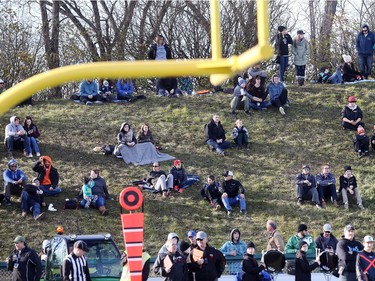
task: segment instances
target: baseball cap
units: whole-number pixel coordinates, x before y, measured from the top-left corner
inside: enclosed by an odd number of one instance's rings
[[[231,171],[227,171],[222,175],[225,177],[229,176],[233,176],[233,172]]]
[[[191,236],[195,237],[196,236],[196,232],[193,230],[191,230],[189,231],[187,236],[189,237],[193,237]]]
[[[323,227],[323,231],[333,232],[332,231],[332,226],[329,224],[325,224]]]
[[[297,33],[298,34],[304,34],[306,33],[302,30],[298,30]]]
[[[87,245],[86,242],[82,241],[83,240],[79,240],[75,242],[73,247],[76,248],[80,249],[86,252],[90,251],[89,250]]]
[[[14,243],[15,243],[25,242],[26,240],[24,239],[26,238],[20,235],[19,235],[14,239]]]
[[[351,224],[349,224],[344,227],[344,231],[356,230],[355,229]]]
[[[174,159],[173,165],[176,166],[180,164],[181,164],[181,160],[176,159],[175,161]]]
[[[374,242],[374,240],[372,236],[368,235],[364,237],[364,242]]]
[[[205,232],[201,231],[199,231],[196,236],[197,239],[203,239],[207,238],[207,234]]]
[[[309,169],[310,171],[310,166],[306,164],[304,165],[303,165],[302,169]]]
[[[356,102],[356,97],[354,96],[349,96],[348,101],[349,102]]]
[[[169,233],[167,237],[167,240],[174,239],[172,238],[177,238],[177,240],[179,240],[179,236],[175,233]]]

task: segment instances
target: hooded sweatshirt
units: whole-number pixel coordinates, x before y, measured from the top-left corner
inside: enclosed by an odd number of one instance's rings
[[[47,156],[43,156],[43,157],[42,161],[37,161],[32,170],[38,173],[37,177],[40,182],[41,185],[46,186],[51,186],[55,189],[58,185],[59,181],[59,175],[57,169],[53,167],[53,165],[51,157]],[[50,166],[48,168],[44,165],[46,161],[50,162]]]
[[[243,256],[243,255],[246,251],[246,244],[245,242],[240,240],[241,234],[239,229],[235,228],[231,230],[230,235],[230,241],[225,242],[223,246],[219,249],[225,256],[229,256],[231,255],[231,251],[235,250],[236,252],[236,256]],[[234,242],[233,235],[236,231],[239,235],[238,240]]]
[[[338,256],[339,260],[338,264],[339,268],[344,266],[345,271],[354,273],[356,271],[355,268],[356,261],[357,255],[359,252],[363,250],[363,245],[354,238],[352,240],[346,239],[344,236],[338,243],[337,245],[336,252]]]
[[[375,43],[375,35],[372,31],[371,33],[369,26],[365,23],[362,27],[362,29],[367,27],[368,31],[367,35],[364,34],[362,30],[358,34],[356,40],[356,48],[358,52],[358,55],[373,55],[373,51],[374,51],[373,47]]]
[[[276,84],[276,83],[273,82],[274,78],[279,76],[276,74],[274,74],[271,79],[271,81],[268,85],[266,91],[266,95],[270,94],[270,100],[273,100],[279,98],[281,94],[284,87],[283,83],[280,82]]]
[[[5,128],[5,137],[4,142],[8,137],[13,136],[15,140],[20,139],[19,132],[26,132],[21,124],[17,125],[15,124],[15,120],[17,116],[13,116],[10,118],[10,122]]]
[[[136,139],[132,129],[131,128],[129,123],[125,122],[121,124],[120,131],[117,137],[118,143],[119,144],[125,144],[128,142],[135,142],[136,144]],[[125,126],[126,125],[130,126],[129,127],[129,131],[128,132],[124,132],[123,130]]]
[[[8,168],[3,174],[3,178],[6,183],[12,183],[12,184],[20,179],[22,179],[22,181],[27,181],[27,178],[25,174],[19,169],[18,168],[18,163],[13,159],[8,162]],[[17,165],[17,169],[14,171],[11,170],[10,165],[13,165],[11,164],[15,164]]]

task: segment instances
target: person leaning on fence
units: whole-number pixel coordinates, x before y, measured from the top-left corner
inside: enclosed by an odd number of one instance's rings
[[[367,234],[364,238],[363,243],[364,249],[357,255],[356,264],[356,271],[357,279],[359,280],[374,281],[375,279],[375,254],[373,251],[374,244],[374,240],[372,236],[368,235]]]

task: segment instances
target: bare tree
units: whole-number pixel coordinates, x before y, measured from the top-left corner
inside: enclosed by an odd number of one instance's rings
[[[322,18],[322,22],[320,30],[319,40],[318,55],[319,60],[326,63],[331,61],[331,48],[330,50],[331,42],[331,38],[334,18],[336,13],[336,9],[338,2],[337,0],[326,0],[324,13]]]

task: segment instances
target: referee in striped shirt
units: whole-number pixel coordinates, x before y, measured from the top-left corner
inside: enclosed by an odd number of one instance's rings
[[[67,255],[63,262],[62,270],[63,276],[63,281],[91,281],[90,275],[89,273],[89,269],[86,258],[84,256],[88,250],[87,244],[81,240],[77,240],[73,246],[73,250],[71,254]]]

